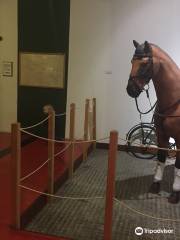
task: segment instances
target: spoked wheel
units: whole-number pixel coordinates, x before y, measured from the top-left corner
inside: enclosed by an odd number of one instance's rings
[[[157,140],[155,131],[155,127],[149,124],[140,124],[136,126],[128,133],[127,139],[128,141],[128,146],[130,147],[130,151],[135,157],[143,159],[151,159],[155,157],[156,155],[156,154],[152,152],[152,153],[146,151],[146,148],[144,151],[138,152],[134,148],[134,146],[140,147],[142,145],[153,146],[157,146]]]

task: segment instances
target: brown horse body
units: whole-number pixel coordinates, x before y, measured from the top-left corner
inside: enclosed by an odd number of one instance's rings
[[[154,115],[155,124],[157,133],[158,146],[164,148],[168,148],[169,144],[169,138],[171,137],[175,139],[177,149],[180,149],[180,69],[172,59],[161,49],[157,46],[153,44],[146,42],[140,45],[135,40],[134,43],[136,50],[132,60],[132,68],[130,76],[128,83],[127,90],[128,94],[132,97],[138,97],[141,92],[146,84],[152,79],[155,89],[157,97],[157,106]],[[167,151],[159,150],[158,153],[158,162],[154,178],[154,181],[150,189],[151,192],[156,193],[160,192],[160,183],[162,179],[164,170]],[[169,202],[173,203],[177,203],[180,198],[180,153],[179,150],[176,154],[175,171],[173,190]]]
[[[157,107],[155,113],[158,113],[154,115],[155,119],[155,123],[158,135],[162,135],[163,139],[159,139],[158,143],[161,145],[164,139],[168,138],[166,145],[168,146],[169,137],[175,138],[177,148],[180,148],[180,69],[170,57],[161,49],[155,45],[151,44],[153,57],[154,67],[158,66],[154,66],[159,64],[158,68],[158,72],[154,75],[152,79],[155,89],[157,97]]]

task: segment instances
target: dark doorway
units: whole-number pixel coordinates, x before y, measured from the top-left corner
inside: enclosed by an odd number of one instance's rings
[[[34,53],[61,53],[65,54],[65,82],[64,89],[43,87],[25,86],[18,84],[18,120],[22,126],[28,126],[40,121],[46,117],[43,112],[43,106],[48,104],[52,105],[57,113],[64,113],[66,110],[67,84],[68,60],[69,32],[70,4],[70,0],[18,0],[18,23],[19,29],[18,40],[19,54],[23,52]],[[64,138],[65,132],[65,116],[62,116],[56,119],[56,138]],[[46,126],[36,128],[32,131],[38,134],[44,136],[46,135]]]

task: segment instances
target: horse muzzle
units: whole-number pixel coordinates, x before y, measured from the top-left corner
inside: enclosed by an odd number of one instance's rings
[[[129,96],[133,98],[137,98],[139,96],[142,91],[138,86],[131,81],[129,81],[126,89]]]

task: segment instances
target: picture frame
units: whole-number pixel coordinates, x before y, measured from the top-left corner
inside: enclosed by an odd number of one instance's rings
[[[2,76],[8,77],[12,77],[13,75],[13,62],[7,61],[3,61],[2,64]]]
[[[21,52],[19,55],[19,85],[22,86],[36,87],[47,88],[52,88],[63,89],[65,84],[65,54],[63,53],[43,53],[25,52]]]

